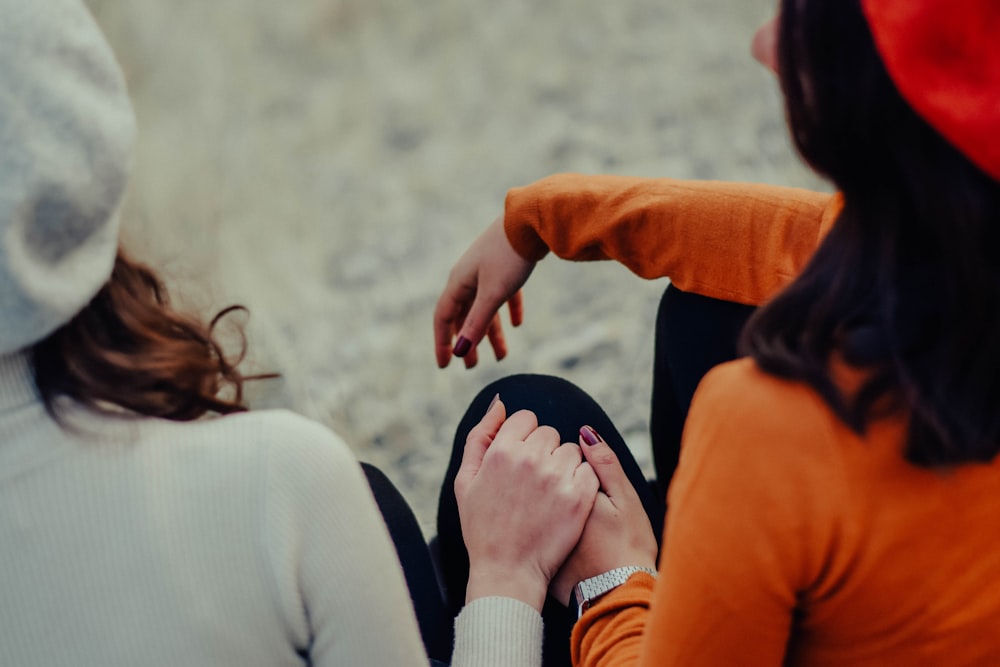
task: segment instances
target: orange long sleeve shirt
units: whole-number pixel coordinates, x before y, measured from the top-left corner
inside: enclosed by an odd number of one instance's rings
[[[997,463],[930,470],[907,464],[901,453],[906,428],[900,419],[873,423],[863,438],[850,431],[809,387],[769,376],[747,359],[716,367],[703,381],[694,399],[685,429],[680,463],[669,492],[670,509],[657,580],[642,574],[598,600],[573,630],[573,664],[589,666],[852,665],[1000,665],[1000,573],[1000,467]],[[505,228],[515,248],[527,258],[540,258],[548,249],[568,259],[617,259],[645,277],[669,276],[681,289],[746,303],[760,303],[783,287],[803,266],[840,211],[839,197],[791,189],[737,184],[561,175],[509,193]],[[833,369],[846,386],[858,379],[845,369]]]
[[[581,260],[615,259],[643,278],[668,277],[680,289],[726,300],[758,305],[790,282],[804,266],[840,211],[840,197],[795,188],[722,182],[560,174],[508,192],[505,211],[505,231],[515,250],[529,260],[540,260],[549,250],[564,259]]]

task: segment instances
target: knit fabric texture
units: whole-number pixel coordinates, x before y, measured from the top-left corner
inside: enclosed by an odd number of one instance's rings
[[[118,212],[127,180],[135,138],[135,120],[122,73],[111,50],[85,6],[78,0],[0,0],[0,127],[0,284],[0,355],[35,343],[68,321],[90,301],[110,275],[118,242]]]

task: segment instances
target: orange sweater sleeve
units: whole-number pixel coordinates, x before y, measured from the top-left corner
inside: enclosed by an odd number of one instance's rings
[[[711,297],[755,305],[766,301],[799,273],[840,211],[840,197],[806,190],[765,185],[600,175],[558,174],[508,192],[505,210],[505,229],[514,249],[528,260],[537,261],[550,251],[567,260],[617,260],[643,278],[669,277],[678,288]]]
[[[805,389],[762,374],[750,359],[716,367],[704,380],[694,398],[685,431],[680,464],[670,489],[669,512],[657,581],[631,581],[598,601],[573,629],[574,665],[589,667],[657,667],[780,666],[784,661],[799,595],[818,580],[841,531],[837,498],[843,495],[843,470],[837,457],[828,414],[820,399]]]
[[[585,665],[592,666],[633,665],[637,663],[654,583],[653,577],[647,574],[639,573],[629,578],[627,582],[600,599],[597,604],[587,611],[574,627],[571,644],[571,659],[574,666]]]

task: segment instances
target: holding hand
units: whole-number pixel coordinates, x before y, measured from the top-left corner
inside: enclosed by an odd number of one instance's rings
[[[558,432],[547,426],[538,426],[534,413],[522,409],[506,420],[503,402],[496,400],[483,419],[469,434],[462,463],[455,481],[455,491],[463,534],[470,558],[470,574],[467,590],[467,601],[493,595],[513,597],[541,610],[550,581],[578,540],[593,506],[599,483],[589,464],[582,459],[580,448],[574,444],[561,444]]]
[[[554,598],[568,605],[575,585],[583,580],[619,567],[632,566],[656,568],[657,542],[648,517],[636,492],[611,448],[587,425],[581,429],[580,443],[584,455],[600,482],[600,489],[582,535],[576,547],[551,583],[550,590]]]
[[[507,302],[512,326],[519,326],[523,319],[523,309],[520,291],[534,267],[534,263],[524,259],[511,246],[504,229],[504,218],[502,214],[478,237],[453,267],[445,287],[437,303],[434,316],[435,353],[439,367],[445,368],[453,355],[463,357],[467,368],[475,366],[478,360],[477,347],[484,336],[488,338],[498,361],[506,355],[507,349],[499,314],[500,307]]]

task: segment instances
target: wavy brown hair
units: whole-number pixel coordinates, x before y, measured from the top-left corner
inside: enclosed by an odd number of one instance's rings
[[[91,302],[71,321],[34,346],[31,355],[36,384],[47,411],[60,422],[59,400],[62,396],[103,414],[121,414],[123,409],[134,414],[180,421],[194,420],[210,412],[226,414],[248,410],[242,394],[245,380],[271,376],[244,376],[237,368],[246,353],[246,340],[240,328],[240,353],[229,359],[214,332],[219,320],[236,311],[246,311],[242,306],[231,306],[221,311],[208,324],[174,309],[163,281],[150,268],[129,258],[119,249],[111,277]]]

